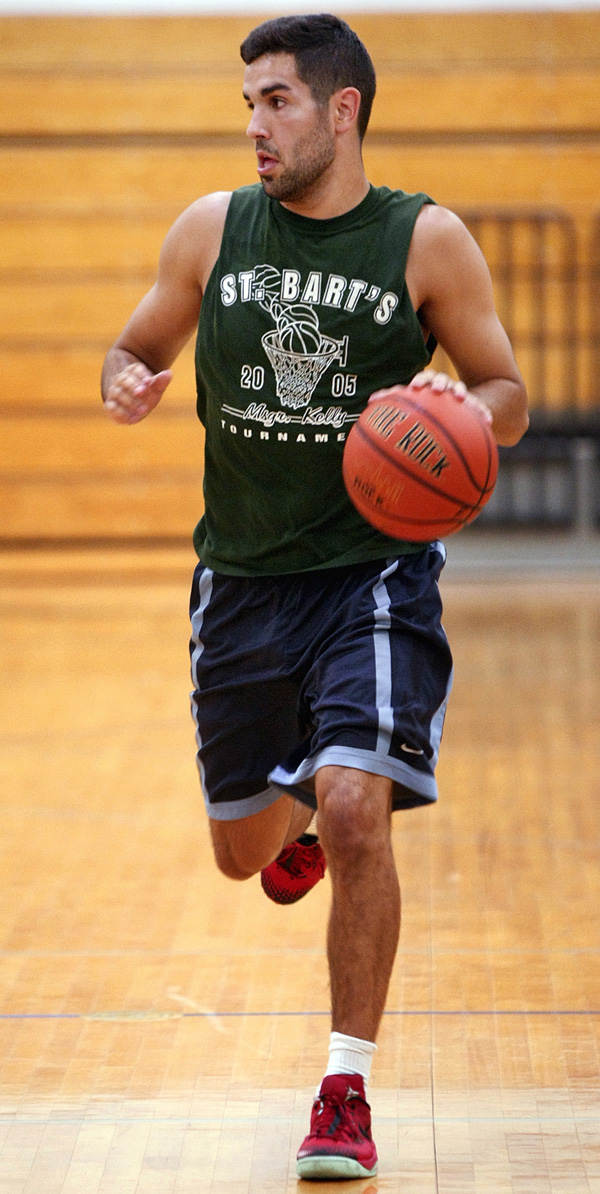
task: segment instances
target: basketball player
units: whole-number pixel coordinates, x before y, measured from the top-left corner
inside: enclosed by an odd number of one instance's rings
[[[372,1176],[378,1166],[365,1091],[399,935],[400,895],[391,842],[391,812],[436,800],[434,773],[451,676],[451,655],[441,625],[437,582],[444,560],[444,547],[389,540],[362,520],[346,497],[340,468],[345,437],[369,397],[388,394],[395,384],[432,385],[480,406],[500,444],[515,444],[527,426],[525,391],[510,346],[495,313],[489,275],[478,248],[459,219],[424,196],[369,186],[360,154],[376,85],[368,51],[344,22],[327,14],[269,20],[252,31],[240,49],[246,66],[243,93],[250,113],[247,133],[255,147],[259,183],[199,199],[175,222],[162,249],[157,280],[107,355],[102,381],[106,412],[118,423],[135,424],[155,408],[172,377],[170,366],[197,326],[198,413],[206,429],[205,513],[194,534],[199,562],[192,591],[192,663],[199,766],[218,867],[237,881],[261,872],[265,892],[281,904],[303,897],[329,867],[333,893],[328,935],[332,1012],[329,1064],[314,1105],[310,1131],[297,1156],[300,1177],[339,1179]],[[427,369],[436,339],[445,347],[462,380],[458,383]],[[307,833],[316,808],[318,837]]]

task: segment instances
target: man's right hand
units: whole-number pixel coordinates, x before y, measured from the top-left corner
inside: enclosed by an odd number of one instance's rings
[[[154,375],[143,363],[136,363],[128,366],[114,377],[107,391],[104,409],[113,421],[124,424],[134,424],[142,420],[156,407],[173,376],[171,370],[166,370]]]

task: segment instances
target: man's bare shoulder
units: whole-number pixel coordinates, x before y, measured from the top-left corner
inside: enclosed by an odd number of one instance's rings
[[[179,235],[187,235],[192,232],[200,233],[203,238],[222,233],[231,197],[231,192],[213,192],[199,198],[186,208],[174,223],[172,231]]]
[[[170,272],[175,277],[194,279],[203,291],[219,253],[231,192],[214,192],[199,198],[182,212],[169,231],[165,239],[161,253],[161,271],[163,276]]]
[[[413,245],[418,248],[424,250],[438,251],[445,246],[448,250],[459,247],[472,240],[471,236],[462,220],[450,209],[430,203],[423,205],[417,217],[413,234]]]
[[[412,300],[417,309],[442,287],[446,290],[449,280],[469,279],[469,284],[473,284],[474,279],[487,274],[487,268],[478,245],[460,218],[449,209],[428,203],[419,212],[413,232],[407,265],[406,276]]]

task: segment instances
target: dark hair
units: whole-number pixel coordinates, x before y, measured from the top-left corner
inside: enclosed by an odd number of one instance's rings
[[[361,100],[358,121],[358,130],[361,141],[366,131],[376,88],[375,72],[369,54],[360,39],[344,21],[330,13],[275,18],[262,23],[249,34],[240,47],[241,57],[247,65],[266,54],[288,53],[294,55],[299,78],[308,85],[316,102],[324,105],[334,92],[343,87],[354,87],[360,92]]]

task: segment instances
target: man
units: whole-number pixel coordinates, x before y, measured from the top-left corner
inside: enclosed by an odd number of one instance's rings
[[[289,903],[306,893],[329,867],[333,894],[328,936],[332,1013],[329,1065],[313,1108],[311,1129],[297,1157],[300,1177],[345,1179],[373,1175],[378,1165],[365,1089],[398,941],[401,899],[391,843],[391,811],[436,800],[434,772],[451,674],[451,656],[441,625],[437,579],[444,561],[443,547],[388,540],[360,518],[345,495],[340,460],[347,432],[370,397],[386,395],[396,383],[452,391],[457,401],[477,403],[501,444],[515,444],[527,426],[525,390],[508,341],[495,313],[489,274],[480,253],[461,221],[426,197],[370,187],[362,165],[361,146],[376,88],[370,56],[349,26],[332,15],[268,20],[243,42],[244,87],[260,182],[230,194],[208,194],[183,213],[164,240],[156,284],[141,302],[106,359],[102,385],[107,413],[117,422],[136,423],[156,406],[171,378],[170,366],[199,322],[196,358],[199,415],[206,428],[205,513],[193,537],[199,557],[192,597],[192,664],[199,764],[217,864],[226,875],[241,880],[259,872],[270,898]],[[426,369],[437,339],[458,368],[461,383]],[[318,808],[318,837],[306,833]]]

